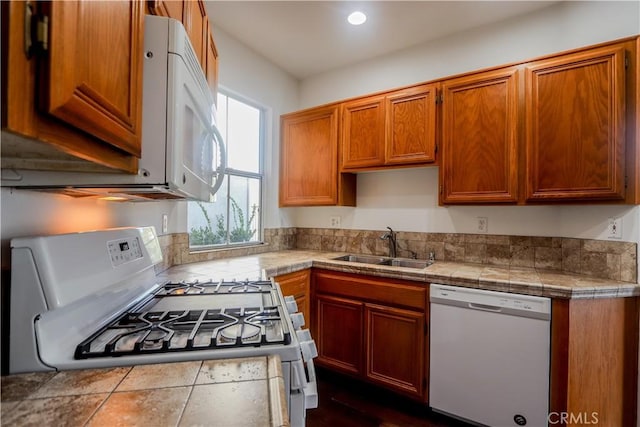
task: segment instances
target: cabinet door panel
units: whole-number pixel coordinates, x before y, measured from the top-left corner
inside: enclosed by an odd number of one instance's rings
[[[527,110],[527,181],[526,194],[529,201],[543,200],[600,199],[624,199],[625,107],[625,53],[623,48],[614,46],[565,56],[535,63],[526,68]]]
[[[342,169],[379,166],[384,164],[385,123],[384,98],[380,96],[350,102],[343,104],[343,128],[342,151]]]
[[[425,317],[423,313],[376,305],[366,304],[365,309],[366,351],[366,375],[370,380],[387,386],[403,393],[418,397],[423,396],[424,380],[424,357]]]
[[[451,80],[443,83],[443,138],[441,171],[442,199],[444,203],[505,202],[516,202],[517,198],[518,84],[517,80],[518,72],[514,67]]]
[[[387,121],[387,128],[385,164],[422,163],[435,161],[436,127],[436,85],[424,85],[389,95],[386,99]]]
[[[50,47],[47,68],[47,84],[43,92],[45,97],[44,102],[47,112],[78,128],[138,157],[141,153],[142,73],[143,26],[144,18],[142,1],[122,2],[75,1],[73,2],[51,2]]]
[[[324,295],[317,295],[317,306],[316,333],[314,337],[318,350],[317,364],[334,368],[340,371],[353,374],[360,374],[362,370],[363,328],[363,304],[356,301]]]
[[[338,178],[337,174],[338,126],[338,106],[314,110],[307,113],[282,118],[281,130],[282,138],[281,149],[280,206],[327,205],[334,205],[338,202],[337,197]]]
[[[308,325],[310,321],[310,307],[309,303],[310,283],[310,270],[303,270],[301,271],[295,272],[275,277],[274,279],[279,283],[281,290],[284,296],[292,295],[295,299],[298,307],[298,311],[304,315],[305,321]]]

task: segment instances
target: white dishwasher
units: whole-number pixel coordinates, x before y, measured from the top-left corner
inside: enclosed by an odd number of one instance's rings
[[[546,427],[548,423],[550,332],[551,303],[549,298],[521,295],[436,284],[430,286],[430,350],[429,403],[433,410],[473,423],[495,427],[522,426]]]

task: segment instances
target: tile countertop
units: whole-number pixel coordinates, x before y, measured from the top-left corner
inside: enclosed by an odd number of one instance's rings
[[[577,299],[624,297],[640,296],[640,284],[630,283],[546,270],[529,268],[494,266],[479,264],[437,261],[432,265],[423,269],[365,264],[332,260],[345,252],[325,252],[298,250],[287,250],[247,256],[194,263],[175,266],[160,275],[169,280],[198,279],[202,280],[211,279],[255,279],[272,277],[313,267],[345,272],[430,283],[438,283],[490,290],[556,298]]]
[[[289,426],[283,378],[279,356],[171,363],[125,367],[19,374],[1,377],[1,424],[15,426],[67,425],[74,426],[114,426],[119,425],[164,426],[219,425],[229,426]]]

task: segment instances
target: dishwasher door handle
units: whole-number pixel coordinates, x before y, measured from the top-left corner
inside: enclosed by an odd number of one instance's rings
[[[476,310],[486,311],[498,313],[502,312],[502,307],[495,306],[476,303],[468,303],[468,308]]]

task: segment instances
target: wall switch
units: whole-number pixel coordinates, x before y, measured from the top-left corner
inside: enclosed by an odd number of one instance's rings
[[[488,231],[488,218],[486,217],[477,217],[477,232],[480,233],[487,233]]]
[[[339,228],[341,225],[341,217],[339,216],[331,216],[330,219],[330,227],[335,228]]]
[[[168,216],[167,214],[163,214],[162,217],[162,232],[163,234],[167,234],[168,232]]]
[[[622,239],[622,218],[609,218],[607,229],[607,234],[609,239]]]

